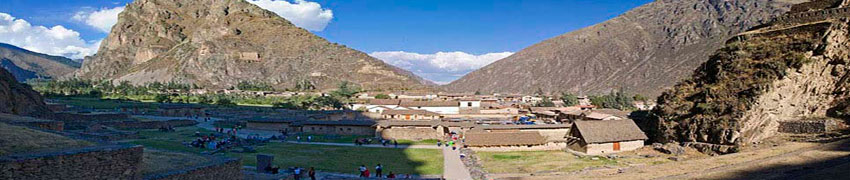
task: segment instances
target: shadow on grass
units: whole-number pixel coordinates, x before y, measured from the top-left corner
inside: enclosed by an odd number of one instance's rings
[[[375,165],[380,164],[384,167],[383,174],[386,175],[392,172],[398,175],[404,174],[423,175],[437,175],[442,174],[443,161],[442,152],[437,149],[383,148],[370,147],[338,146],[280,143],[270,143],[255,150],[262,154],[274,155],[273,165],[286,169],[290,167],[298,167],[305,168],[314,167],[320,171],[349,174],[359,174],[358,167],[364,164],[374,176],[375,172]],[[244,154],[229,154],[243,159],[243,165],[256,166],[256,155],[259,153],[246,153]]]

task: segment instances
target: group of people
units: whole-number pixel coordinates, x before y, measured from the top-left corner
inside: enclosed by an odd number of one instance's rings
[[[172,132],[176,131],[174,127],[172,126],[161,126],[159,129],[159,131],[164,132]]]
[[[354,144],[358,146],[361,146],[365,144],[371,144],[373,140],[370,138],[357,138],[359,139],[355,139]],[[395,148],[398,148],[398,144],[397,140],[391,140],[381,139],[380,142],[382,145],[383,146],[387,146],[391,143],[393,144]]]
[[[216,129],[216,132],[223,133],[225,133],[229,135],[237,135],[238,132],[241,128],[241,126],[236,126],[230,129],[231,130],[226,130],[226,128],[218,127],[214,128]]]
[[[200,134],[200,132],[195,132],[195,136],[198,137],[197,139],[191,142],[190,141],[190,146],[198,148],[219,149],[231,144],[236,140],[235,136],[231,136],[230,138],[223,138],[219,139],[215,134],[203,135]]]
[[[364,178],[374,177],[381,178],[391,178],[389,179],[397,178],[395,174],[391,171],[385,176],[384,177],[383,171],[384,167],[380,164],[376,164],[378,165],[374,168],[375,170],[375,175],[373,176],[372,177],[371,172],[365,165],[361,165],[358,169],[359,173],[360,171],[359,177]],[[406,175],[406,178],[411,178],[410,174]]]
[[[298,167],[294,167],[292,170],[294,179],[296,180],[300,180],[304,173],[302,169]],[[316,180],[316,172],[314,168],[312,167],[310,167],[307,173],[307,175],[310,179],[311,180]]]

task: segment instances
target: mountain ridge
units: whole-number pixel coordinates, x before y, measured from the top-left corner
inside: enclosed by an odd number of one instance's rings
[[[137,0],[127,6],[109,35],[103,42],[97,54],[86,58],[81,69],[75,73],[75,77],[97,80],[128,81],[134,84],[141,84],[153,82],[171,82],[192,83],[207,88],[230,88],[243,81],[268,83],[279,89],[289,89],[301,84],[307,84],[318,89],[334,89],[339,82],[350,81],[366,89],[405,89],[428,88],[428,82],[408,71],[389,65],[366,54],[326,40],[304,29],[295,26],[290,22],[274,13],[242,0],[215,1],[211,0],[191,1]]]
[[[554,37],[528,47],[506,58],[497,61],[470,73],[459,79],[443,86],[447,90],[455,92],[474,92],[532,93],[538,89],[548,92],[558,92],[567,91],[580,94],[597,94],[623,89],[632,93],[638,93],[653,96],[658,95],[661,91],[689,73],[728,38],[753,26],[767,22],[773,17],[789,11],[791,4],[801,1],[777,1],[767,0],[745,1],[721,1],[699,0],[675,1],[663,0],[648,3],[607,21]]]
[[[15,76],[17,80],[22,82],[34,78],[61,78],[72,73],[81,66],[81,64],[65,57],[48,55],[30,51],[10,44],[0,43],[0,66],[1,66],[9,71]]]

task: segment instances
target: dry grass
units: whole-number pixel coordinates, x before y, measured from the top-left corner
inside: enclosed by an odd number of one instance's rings
[[[9,125],[4,123],[0,123],[0,155],[4,155],[28,152],[41,152],[59,150],[89,146],[93,145],[93,143],[85,141],[77,140],[55,134],[39,131],[24,127]]]
[[[185,153],[169,152],[150,149],[145,149],[143,156],[143,165],[141,171],[143,175],[147,175],[151,174],[160,173],[188,168],[200,165],[214,161],[207,157]]]
[[[599,167],[609,165],[618,165],[617,161],[608,159],[603,157],[597,157],[595,161],[592,157],[578,157],[563,151],[521,151],[519,152],[476,152],[476,154],[481,160],[485,170],[491,173],[534,173],[557,172],[570,172],[592,167]]]

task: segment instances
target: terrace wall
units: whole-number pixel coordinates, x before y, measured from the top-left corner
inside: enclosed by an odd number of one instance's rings
[[[378,136],[384,139],[396,139],[411,140],[416,141],[430,139],[443,139],[443,134],[442,130],[429,127],[391,127],[393,128],[383,129],[379,130]]]
[[[139,166],[141,165],[143,149],[141,146],[121,145],[108,145],[104,146],[89,147],[58,152],[18,155],[13,155],[0,157],[0,179],[22,179],[26,180],[33,179],[140,179]]]
[[[187,120],[183,119],[181,120],[177,120],[155,121],[121,121],[105,122],[101,123],[102,125],[109,126],[117,128],[130,129],[155,129],[163,127],[175,127],[192,126],[198,124],[198,122],[193,120]]]
[[[244,179],[244,176],[242,172],[242,164],[240,160],[235,158],[231,158],[207,164],[189,168],[181,170],[177,170],[164,173],[146,176],[144,179],[151,180],[199,180],[220,179],[237,180]]]

